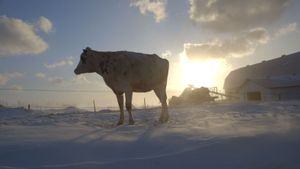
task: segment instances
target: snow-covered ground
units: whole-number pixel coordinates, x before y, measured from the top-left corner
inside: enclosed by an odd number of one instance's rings
[[[71,108],[63,110],[29,111],[19,108],[0,108],[0,168],[62,168],[66,169],[81,168],[98,168],[112,169],[116,168],[145,169],[194,169],[198,168],[213,169],[300,169],[300,101],[285,102],[218,104],[210,104],[191,107],[178,107],[169,109],[171,120],[166,124],[158,124],[160,109],[138,110],[134,111],[135,125],[116,126],[119,114],[118,112],[103,111],[95,113]]]

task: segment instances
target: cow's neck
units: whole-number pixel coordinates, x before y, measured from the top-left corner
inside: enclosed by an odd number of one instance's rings
[[[95,63],[96,63],[95,65],[96,69],[95,67],[96,73],[97,73],[103,77],[104,78],[106,78],[108,74],[108,64],[107,66],[108,59],[104,54],[103,52],[93,51],[95,58]]]

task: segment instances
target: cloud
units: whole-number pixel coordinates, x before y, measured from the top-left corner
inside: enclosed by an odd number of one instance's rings
[[[71,83],[82,84],[91,84],[91,80],[90,82],[86,77],[87,76],[82,75],[78,75],[74,77],[71,81]]]
[[[5,85],[9,79],[9,78],[4,75],[0,74],[0,85]]]
[[[78,75],[70,79],[66,79],[62,77],[58,77],[50,76],[40,72],[39,72],[35,74],[35,76],[38,80],[39,79],[49,82],[53,84],[77,84],[81,85],[86,84],[91,84],[92,82],[86,78],[86,75]]]
[[[254,28],[256,29],[252,29],[243,33],[244,34],[240,37],[246,40],[247,41],[252,44],[257,42],[261,44],[266,44],[269,40],[269,35],[267,30],[263,28]]]
[[[54,76],[49,76],[51,75],[47,74],[39,72],[34,75],[36,78],[49,83],[53,84],[60,85],[62,84],[67,86],[74,85],[78,85],[82,87],[82,85],[85,85],[98,84],[97,81],[90,81],[87,77],[87,75],[78,75],[71,78],[66,78]],[[88,85],[87,87],[89,87]]]
[[[218,39],[209,42],[203,43],[194,44],[190,43],[185,43],[184,46],[184,52],[189,58],[194,59],[205,59],[216,58],[237,57],[241,57],[252,54],[255,50],[255,47],[260,44],[264,44],[268,42],[269,38],[268,32],[263,28],[255,28],[257,29],[252,29],[248,31],[246,31],[234,37],[222,40]]]
[[[47,76],[43,73],[39,72],[40,73],[36,73],[35,76],[36,78],[41,79],[45,79],[46,77]]]
[[[20,85],[15,85],[11,86],[11,89],[19,91],[22,91],[23,89],[24,88]]]
[[[46,33],[48,33],[52,31],[53,31],[53,25],[51,21],[47,18],[43,16],[40,16],[40,17],[37,23],[37,27],[41,30]]]
[[[54,84],[63,84],[64,83],[64,79],[61,77],[50,77],[49,76],[48,81]]]
[[[66,82],[66,80],[64,78],[60,77],[52,77],[40,72],[38,73],[36,73],[35,76],[37,79],[41,79],[49,82],[53,84],[62,84]]]
[[[166,6],[167,0],[132,0],[131,4],[129,5],[132,6],[137,7],[141,13],[141,14],[146,15],[146,13],[153,13],[155,18],[156,22],[159,22],[166,18]]]
[[[172,56],[172,52],[169,50],[164,51],[161,55],[162,57],[163,58],[168,59]]]
[[[71,55],[71,57],[69,57],[64,60],[62,60],[52,64],[44,64],[45,67],[49,69],[51,69],[64,66],[69,65],[73,65],[74,63],[74,59]]]
[[[40,37],[36,34],[34,24],[31,24],[24,21],[20,19],[15,18],[11,18],[4,16],[0,16],[0,57],[5,57],[13,55],[30,54],[39,54],[43,52],[48,48],[48,44]]]
[[[245,30],[251,28],[265,25],[273,22],[279,19],[279,18],[293,0],[190,0],[190,9],[189,13],[190,15],[190,19],[196,23],[198,23],[204,27],[215,31],[224,32],[232,32],[241,30]]]
[[[23,76],[24,75],[18,72],[13,72],[15,73],[6,73],[0,74],[0,85],[4,85],[10,80],[18,78]]]
[[[275,34],[276,37],[285,35],[289,33],[294,32],[298,30],[298,24],[296,23],[292,23],[287,25],[286,26],[279,29]]]

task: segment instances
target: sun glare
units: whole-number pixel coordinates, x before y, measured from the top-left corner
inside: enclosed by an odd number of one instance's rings
[[[217,86],[218,87],[222,87],[222,84],[227,72],[228,72],[228,67],[224,62],[222,59],[196,60],[189,60],[189,58],[184,54],[186,53],[181,53],[180,56],[181,79],[181,88],[184,88],[188,86],[188,85],[192,85],[196,87],[213,87]]]

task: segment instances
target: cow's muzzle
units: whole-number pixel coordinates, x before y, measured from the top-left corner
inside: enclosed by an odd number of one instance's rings
[[[74,71],[74,72],[77,76],[79,73],[78,69],[76,68]]]

